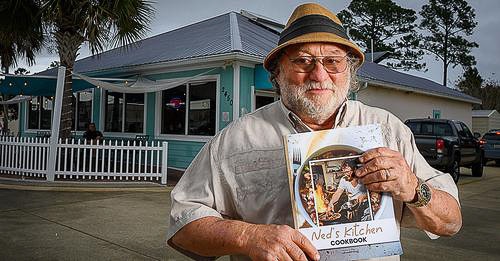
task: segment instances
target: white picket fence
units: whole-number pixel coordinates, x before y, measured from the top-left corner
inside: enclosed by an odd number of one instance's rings
[[[54,147],[56,151],[54,159],[50,159],[50,152],[51,146],[49,138],[22,137],[14,137],[0,136],[0,173],[40,178],[49,180],[50,175],[58,180],[105,180],[158,181],[162,184],[166,184],[167,178],[167,156],[168,142],[122,141],[102,141],[98,143],[89,143],[85,140],[65,139],[60,139]],[[54,173],[50,173],[50,160],[55,161]]]

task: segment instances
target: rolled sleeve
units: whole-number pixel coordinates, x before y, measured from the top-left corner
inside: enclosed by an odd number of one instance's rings
[[[216,160],[211,150],[211,144],[209,141],[202,149],[185,172],[171,193],[172,203],[170,217],[170,222],[167,234],[167,240],[171,239],[180,229],[191,222],[201,218],[210,216],[217,217],[223,217],[217,210],[215,205],[214,184],[214,179],[217,175],[217,167]]]

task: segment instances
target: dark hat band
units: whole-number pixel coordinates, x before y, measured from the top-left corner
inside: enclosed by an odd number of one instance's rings
[[[344,39],[349,40],[348,36],[345,29],[339,24],[335,23],[334,21],[327,17],[322,15],[306,15],[294,21],[291,25],[281,32],[279,41],[278,46],[288,41],[297,37],[308,33],[319,32],[324,32],[331,33],[335,34]]]

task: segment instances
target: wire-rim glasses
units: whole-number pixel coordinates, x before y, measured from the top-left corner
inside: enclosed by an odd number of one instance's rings
[[[329,73],[335,74],[344,72],[347,68],[348,64],[348,55],[343,56],[298,56],[294,58],[289,59],[293,66],[294,71],[300,73],[308,73],[312,71],[315,67],[318,62],[322,64],[324,69]]]

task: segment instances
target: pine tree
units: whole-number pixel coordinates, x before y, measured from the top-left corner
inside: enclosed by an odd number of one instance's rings
[[[339,17],[343,22],[345,27],[348,27],[350,35],[359,45],[371,52],[371,42],[373,39],[373,48],[375,52],[389,51],[390,55],[386,64],[393,68],[407,70],[413,69],[420,70],[425,69],[425,64],[421,60],[424,53],[419,47],[419,38],[416,32],[416,22],[417,16],[414,10],[404,8],[398,5],[391,0],[353,0],[347,8],[339,13]]]
[[[478,44],[472,41],[468,41],[464,36],[471,36],[476,25],[474,9],[464,0],[429,0],[428,4],[423,6],[420,12],[422,19],[420,26],[423,30],[426,30],[429,34],[423,37],[423,41],[421,41],[421,48],[434,55],[439,60],[443,61],[443,85],[447,86],[447,71],[450,64],[454,68],[458,65],[465,67],[476,65],[475,57],[471,55],[471,49],[478,47]]]

